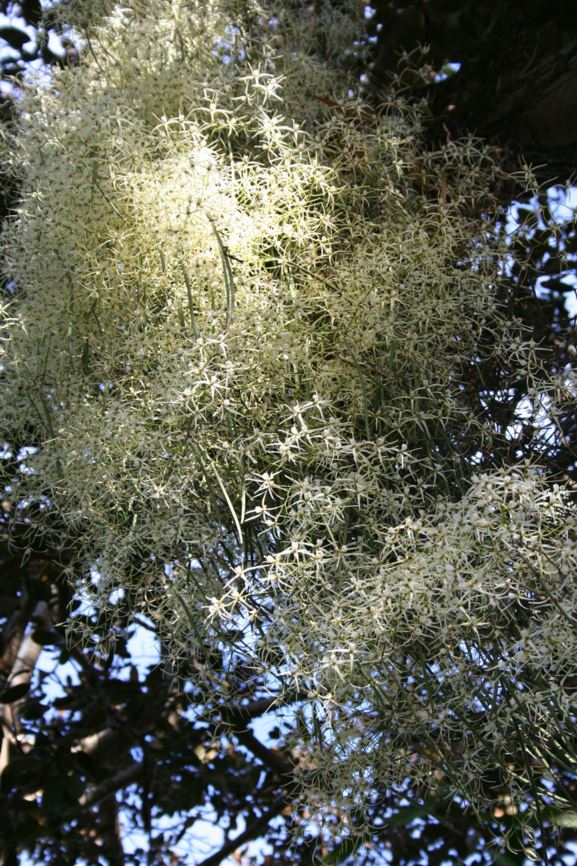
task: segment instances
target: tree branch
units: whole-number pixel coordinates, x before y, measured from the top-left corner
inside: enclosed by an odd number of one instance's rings
[[[8,688],[29,684],[43,647],[33,639],[32,635],[29,631],[24,633],[14,659],[6,684]],[[25,698],[12,703],[0,705],[0,722],[5,731],[0,752],[0,779],[10,761],[11,748],[17,741],[19,722],[18,717],[19,711]],[[52,619],[48,605],[45,601],[39,601],[35,607],[31,617],[31,621],[40,622],[47,627],[52,626]]]
[[[283,797],[276,800],[270,808],[259,817],[246,826],[245,831],[235,838],[224,844],[221,849],[201,862],[196,866],[218,866],[224,859],[235,851],[242,845],[250,841],[259,835],[268,825],[272,819],[279,815],[288,804],[288,800]]]
[[[270,748],[266,746],[249,730],[235,730],[235,734],[239,742],[251,752],[274,772],[285,785],[288,781],[288,777],[292,776],[294,769],[294,764],[291,758],[279,750]]]
[[[272,697],[257,698],[244,704],[236,704],[226,707],[222,711],[222,716],[224,720],[234,725],[245,723],[252,719],[263,715],[274,710],[280,706],[278,696]],[[297,692],[291,692],[283,696],[282,707],[305,699],[307,695]]]
[[[118,804],[114,798],[108,798],[101,802],[100,814],[103,824],[102,840],[105,847],[105,855],[109,862],[109,866],[124,866],[125,860],[124,851],[122,843],[118,813]]]
[[[90,791],[83,794],[79,801],[79,805],[83,807],[89,807],[101,802],[106,799],[117,791],[122,789],[139,780],[144,771],[143,765],[137,762],[133,762],[110,778],[101,783]]]

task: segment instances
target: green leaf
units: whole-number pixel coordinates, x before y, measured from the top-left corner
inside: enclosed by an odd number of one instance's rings
[[[13,845],[24,845],[32,840],[37,836],[39,825],[37,820],[34,815],[28,814],[17,816],[13,823],[12,829],[7,834],[7,841]]]
[[[497,855],[493,862],[493,866],[523,866],[525,861],[524,856],[521,852],[515,852],[507,851],[509,852]]]
[[[354,854],[365,840],[364,835],[357,835],[348,837],[338,844],[335,848],[319,861],[320,866],[339,866],[347,860],[350,856]]]
[[[54,629],[48,629],[39,627],[35,629],[31,636],[36,643],[42,646],[48,646],[57,644],[59,641],[59,636]]]
[[[30,688],[30,683],[22,683],[6,688],[0,695],[0,703],[9,704],[17,701],[26,696]]]
[[[20,608],[21,604],[20,599],[11,597],[0,596],[0,616],[6,616],[16,611]]]
[[[550,817],[551,822],[557,826],[569,829],[577,829],[577,812],[573,811],[568,811],[566,812],[560,812]]]
[[[48,709],[48,705],[42,703],[38,698],[28,700],[24,706],[19,712],[19,716],[23,719],[30,720],[36,720],[42,718]]]
[[[34,26],[37,26],[41,20],[42,16],[42,9],[40,0],[21,0],[20,5],[21,12],[26,21]]]
[[[387,825],[391,827],[405,827],[413,821],[413,820],[426,817],[429,813],[428,809],[424,806],[418,805],[412,805],[400,809],[387,820]]]
[[[181,264],[181,267],[186,287],[188,304],[191,327],[194,337],[198,339],[199,335],[198,329],[196,321],[196,316],[194,308],[194,304],[192,287],[189,276],[184,264]]]
[[[64,664],[70,659],[71,655],[71,651],[68,647],[63,647],[60,653],[58,660],[58,664]]]
[[[226,301],[226,318],[227,324],[232,320],[234,312],[235,300],[235,285],[233,271],[229,259],[229,254],[216,225],[212,217],[208,216],[209,221],[217,241],[223,267],[223,272],[225,285]]]
[[[48,778],[44,784],[42,799],[42,807],[47,815],[57,815],[60,813],[63,799],[65,795],[67,778],[57,776],[53,776]]]
[[[9,788],[13,786],[26,787],[24,786],[40,787],[43,782],[46,768],[50,760],[50,754],[41,754],[34,751],[25,755],[20,755],[12,759],[4,771],[3,778]]]
[[[5,27],[0,27],[0,38],[5,40],[13,49],[20,51],[27,42],[31,41],[29,35],[24,31],[11,26],[7,26]]]
[[[85,790],[85,786],[80,776],[76,774],[70,774],[67,776],[65,793],[66,800],[72,803],[76,803],[83,794]]]

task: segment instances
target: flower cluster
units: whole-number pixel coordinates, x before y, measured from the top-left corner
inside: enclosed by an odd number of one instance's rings
[[[5,304],[1,424],[12,455],[31,444],[26,473],[6,472],[19,519],[54,546],[87,599],[112,616],[122,586],[122,603],[155,617],[173,654],[210,659],[210,649],[244,659],[244,669],[274,679],[275,687],[307,690],[315,723],[301,743],[303,783],[332,797],[354,798],[380,778],[393,785],[410,776],[429,786],[442,778],[474,805],[510,792],[530,790],[527,767],[550,768],[550,731],[572,725],[570,685],[576,673],[575,524],[564,494],[535,466],[497,466],[474,475],[505,430],[495,428],[468,387],[467,371],[483,363],[483,353],[508,360],[511,384],[527,383],[514,422],[530,415],[544,429],[555,410],[555,387],[541,373],[534,345],[496,303],[502,251],[474,210],[498,171],[490,154],[472,140],[423,153],[419,112],[393,93],[381,112],[362,102],[357,83],[342,72],[337,47],[353,43],[356,3],[328,19],[305,3],[299,17],[272,4],[185,0],[134,0],[123,9],[103,2],[99,24],[91,24],[82,64],[28,89],[6,158],[21,180],[19,206],[4,228],[1,244],[13,293]],[[196,668],[214,687],[225,678],[204,662]],[[575,385],[563,371],[563,405]],[[84,5],[67,9],[83,27]],[[329,25],[340,34],[320,40]]]

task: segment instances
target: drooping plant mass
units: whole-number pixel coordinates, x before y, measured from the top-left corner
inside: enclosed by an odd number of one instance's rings
[[[471,139],[426,150],[421,133],[423,112],[394,91],[380,107],[363,102],[360,83],[343,71],[356,43],[358,3],[329,16],[304,4],[131,0],[127,7],[103,3],[98,26],[83,21],[83,6],[66,8],[87,42],[82,63],[26,90],[19,125],[4,145],[3,158],[20,182],[20,201],[1,238],[9,289],[5,312],[1,424],[11,452],[26,448],[27,471],[17,479],[9,475],[16,519],[53,546],[87,603],[111,618],[127,607],[155,619],[174,659],[193,659],[186,669],[222,699],[250,690],[250,676],[266,674],[274,692],[301,693],[306,704],[297,726],[297,790],[327,807],[355,805],[353,823],[362,827],[362,805],[377,779],[395,787],[409,778],[472,804],[538,803],[540,786],[570,761],[577,671],[575,519],[562,480],[546,470],[561,414],[574,399],[572,374],[543,365],[547,349],[508,314],[500,288],[508,251],[494,233],[495,204],[488,195],[501,171],[492,153]],[[499,425],[485,406],[509,406]],[[530,453],[515,446],[521,432],[532,441]],[[230,666],[213,667],[214,657],[229,659]],[[243,682],[230,670],[239,659]]]

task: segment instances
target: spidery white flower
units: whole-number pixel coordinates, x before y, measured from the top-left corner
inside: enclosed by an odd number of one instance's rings
[[[17,289],[4,311],[4,384],[0,416],[5,440],[16,448],[35,437],[28,471],[10,482],[20,518],[68,557],[67,570],[105,614],[114,588],[129,587],[132,606],[152,612],[175,656],[209,645],[245,656],[245,668],[305,691],[322,719],[323,742],[304,724],[296,727],[304,784],[327,802],[370,796],[372,785],[414,777],[427,787],[440,775],[477,808],[493,797],[481,783],[490,770],[513,797],[527,786],[520,742],[538,732],[539,760],[554,773],[546,738],[573,721],[568,686],[577,674],[576,526],[566,495],[535,466],[495,467],[473,478],[470,455],[490,453],[496,432],[469,400],[463,372],[481,361],[487,328],[495,337],[489,351],[515,365],[543,439],[556,405],[576,394],[569,372],[545,382],[534,346],[496,303],[501,250],[488,239],[486,221],[470,216],[497,172],[492,156],[474,141],[454,142],[434,153],[422,150],[419,111],[393,93],[382,113],[363,103],[357,83],[342,72],[341,53],[353,43],[360,3],[327,17],[307,3],[296,17],[278,3],[244,3],[253,28],[234,27],[235,4],[224,0],[132,0],[123,10],[103,0],[93,25],[83,20],[85,3],[66,7],[90,33],[91,49],[77,68],[56,72],[52,86],[29,87],[7,159],[21,180],[20,201],[1,238],[6,274]],[[215,691],[223,675],[199,672]]]

